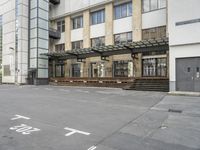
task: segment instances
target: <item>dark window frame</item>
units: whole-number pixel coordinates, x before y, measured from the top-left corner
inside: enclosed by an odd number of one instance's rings
[[[97,11],[91,12],[90,16],[91,24],[91,25],[95,25],[105,23],[105,9],[102,9]],[[101,18],[102,17],[104,18]]]
[[[149,7],[148,11],[145,11],[144,8],[144,0],[142,0],[142,13],[146,13],[159,10],[164,9],[166,9],[167,5],[167,0],[164,1],[166,1],[166,5],[164,7],[160,7],[159,4],[159,0],[155,0],[157,1],[157,8],[156,9],[152,9],[151,6],[151,1],[153,0],[146,0],[149,1]]]
[[[57,30],[61,33],[65,32],[65,20],[61,20],[57,21]]]
[[[79,40],[81,41],[74,41],[70,44],[72,44],[72,49],[82,49],[83,47],[83,40]],[[79,46],[78,47],[78,45],[79,45]]]
[[[61,52],[65,51],[65,43],[61,43],[63,44],[59,44],[55,45],[55,51],[57,52]]]
[[[105,46],[105,36],[97,37],[96,38],[93,38],[91,39],[91,47],[100,47],[100,46]],[[99,42],[99,44],[93,45],[93,40],[96,40],[96,41],[101,41],[101,42]],[[103,41],[103,42],[102,42]]]
[[[114,20],[116,20],[124,18],[129,17],[133,15],[133,11],[132,2],[128,2],[114,6]],[[124,16],[122,16],[122,13],[123,9],[122,11],[123,6],[126,6],[126,15]],[[116,12],[117,8],[119,12],[118,13],[121,14],[117,17],[116,13],[117,14],[117,10]],[[131,13],[129,12],[130,10],[129,11],[129,6],[131,6]]]
[[[83,15],[79,16],[72,18],[72,28],[73,30],[81,28],[83,28]],[[81,24],[78,24],[78,22],[79,20],[80,22],[79,23]]]
[[[133,40],[132,31],[128,32],[127,32],[116,34],[114,36],[114,42],[115,44],[119,44],[123,43],[132,42]],[[116,41],[116,36],[120,36],[119,37],[123,35],[124,34],[126,34],[126,41],[123,41],[119,39],[119,42]],[[131,39],[127,39],[129,38],[129,35],[131,35]]]

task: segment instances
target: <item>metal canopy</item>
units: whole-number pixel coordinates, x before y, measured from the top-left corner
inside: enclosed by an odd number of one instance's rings
[[[79,49],[69,50],[62,52],[50,52],[46,54],[42,54],[48,56],[49,58],[56,59],[64,60],[71,59],[83,59],[91,57],[98,57],[96,56],[106,57],[114,55],[127,54],[132,54],[142,52],[160,51],[164,51],[169,50],[169,47],[168,42],[169,44],[168,38],[159,38],[159,39],[141,40],[143,41],[124,43],[125,44],[111,45],[107,46],[95,47]]]

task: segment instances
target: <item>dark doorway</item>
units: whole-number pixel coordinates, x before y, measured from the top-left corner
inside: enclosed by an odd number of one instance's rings
[[[200,92],[200,58],[179,58],[181,59],[176,59],[176,85],[177,91],[185,91]]]

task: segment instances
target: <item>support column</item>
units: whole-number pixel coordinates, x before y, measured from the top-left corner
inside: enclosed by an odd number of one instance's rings
[[[106,13],[105,18],[105,45],[113,45],[114,43],[113,27],[113,21],[114,23],[113,19],[114,21],[113,17],[114,19],[113,14],[113,3],[110,3],[106,5],[105,8],[105,15]],[[106,62],[105,67],[105,73],[106,77],[112,77],[113,73],[113,56],[111,56],[110,55],[109,60],[110,61]]]
[[[132,0],[133,14],[133,41],[138,42],[136,41],[141,41],[142,39],[142,1],[140,0]],[[142,77],[142,53],[139,53],[134,55],[136,56],[133,58],[133,71],[134,77]]]
[[[56,70],[55,72],[56,67],[56,65],[55,67],[56,63],[54,59],[52,62],[53,77],[56,77]]]
[[[133,16],[133,41],[138,41],[142,40],[142,4],[141,0],[132,0]]]
[[[84,19],[83,24],[83,47],[85,48],[89,48],[91,44],[90,43],[90,12],[91,11],[87,10],[83,12],[83,21]]]
[[[71,20],[70,16],[67,16],[65,19],[65,50],[71,50]]]
[[[106,5],[105,8],[105,15],[106,13],[105,18],[105,44],[108,45],[113,45],[114,43],[113,28],[113,21],[114,23],[113,18],[113,3],[110,3]]]
[[[65,48],[66,52],[67,50],[71,50],[71,20],[70,16],[67,16],[65,19]],[[67,60],[66,62],[65,60],[65,68],[64,66],[65,73],[65,77],[70,77],[71,64],[71,60]]]
[[[83,21],[84,19],[83,24],[83,46],[84,48],[88,48],[91,47],[90,36],[90,12],[91,11],[87,10],[83,12]],[[81,64],[81,77],[88,77],[88,72],[89,66],[88,64],[90,63],[90,59],[86,59],[86,62],[82,63]]]
[[[135,54],[135,56],[133,60],[134,73],[134,77],[142,77],[142,53],[137,53],[139,54]]]

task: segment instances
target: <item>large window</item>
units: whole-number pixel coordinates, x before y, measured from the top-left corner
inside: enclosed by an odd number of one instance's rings
[[[122,5],[115,6],[114,10],[115,14],[115,19],[118,19],[130,16],[132,16],[132,3],[130,2],[131,3],[120,4]]]
[[[91,14],[91,24],[93,25],[103,23],[105,22],[105,10],[104,9],[99,11],[93,12]]]
[[[61,52],[65,51],[65,44],[57,44],[59,45],[55,45],[55,51],[57,52]]]
[[[115,44],[120,44],[128,42],[132,42],[132,32],[126,32],[128,33],[123,33],[114,35]]]
[[[163,27],[158,27],[147,29],[142,30],[142,39],[144,40],[153,39],[166,37],[166,26],[161,26]]]
[[[122,61],[114,61],[114,77],[128,77],[132,76],[133,67],[132,63],[133,65],[132,61],[124,60],[120,60]]]
[[[80,71],[80,66],[81,68],[80,64],[72,64],[72,77],[80,77],[81,76]]]
[[[65,20],[60,20],[62,21],[57,21],[57,30],[60,32],[65,32]]]
[[[74,41],[76,42],[72,42],[72,49],[82,49],[83,47],[83,41]]]
[[[166,0],[145,0],[141,1],[143,2],[143,12],[147,12],[155,10],[161,9],[166,7]]]
[[[73,29],[76,29],[84,27],[83,26],[83,16],[78,16],[80,17],[76,17],[72,19],[73,27]]]
[[[167,59],[165,58],[149,58],[147,59],[143,59],[143,76],[151,76],[149,77],[153,76],[166,77],[167,75]]]
[[[64,62],[59,62],[61,63],[57,63],[55,66],[55,76],[58,77],[64,77],[64,73],[65,75],[64,70]]]
[[[99,38],[95,38],[91,39],[91,43],[92,47],[96,47],[105,46],[105,37],[97,37]]]

